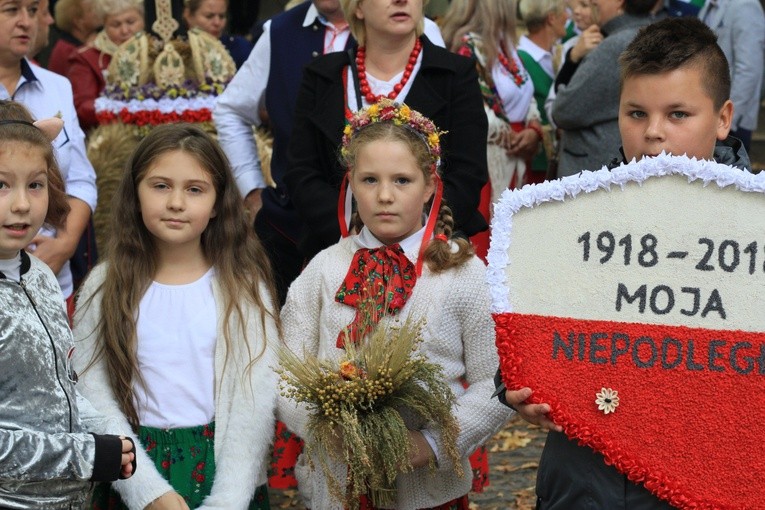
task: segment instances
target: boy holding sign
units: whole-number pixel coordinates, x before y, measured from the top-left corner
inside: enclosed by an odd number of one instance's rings
[[[670,18],[642,29],[620,58],[621,72],[621,90],[619,124],[625,162],[666,153],[716,161],[746,170],[750,168],[748,157],[740,141],[728,136],[733,114],[733,105],[729,99],[731,85],[728,65],[712,31],[696,18]],[[525,420],[550,430],[539,466],[537,482],[537,510],[599,508],[634,510],[672,508],[669,504],[653,495],[643,486],[632,482],[624,475],[605,463],[603,456],[567,437],[549,417],[550,407],[547,403],[532,404],[526,401],[532,394],[530,387],[511,391],[499,392],[501,400],[515,408]],[[502,382],[498,372],[497,385]]]

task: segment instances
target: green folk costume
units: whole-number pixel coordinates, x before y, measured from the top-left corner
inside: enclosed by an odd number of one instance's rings
[[[139,439],[159,472],[172,486],[177,493],[182,496],[191,510],[202,506],[204,500],[210,493],[213,485],[215,469],[214,448],[214,439],[215,427],[213,422],[207,425],[187,428],[165,429],[139,426]],[[129,510],[108,483],[102,483],[95,488],[92,500],[92,510]],[[267,486],[258,487],[247,510],[266,510],[270,509]]]
[[[534,87],[534,97],[538,105],[544,105],[550,91],[554,82],[554,78],[550,76],[538,62],[527,52],[519,48],[517,52],[522,62],[524,67],[530,76]],[[532,171],[539,172],[546,172],[548,168],[548,159],[545,147],[550,144],[543,139],[538,151],[532,162]],[[550,124],[545,108],[541,107],[539,111],[545,137],[551,136]]]

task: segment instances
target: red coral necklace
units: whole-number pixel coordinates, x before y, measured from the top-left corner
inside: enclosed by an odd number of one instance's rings
[[[366,76],[365,61],[365,47],[361,46],[357,48],[356,63],[360,90],[369,105],[376,103],[381,99],[386,95],[375,95],[372,91]],[[392,100],[396,98],[410,78],[420,52],[422,47],[421,41],[416,39],[413,50],[411,52],[401,80],[396,84],[391,92],[386,97]]]
[[[516,85],[520,87],[526,81],[525,76],[520,70],[516,62],[515,58],[508,58],[504,43],[500,43],[500,51],[497,56],[497,58],[500,63],[511,75]]]

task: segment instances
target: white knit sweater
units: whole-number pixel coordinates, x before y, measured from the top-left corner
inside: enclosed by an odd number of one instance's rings
[[[457,448],[462,457],[463,477],[459,478],[447,458],[441,458],[436,472],[431,474],[427,466],[399,476],[397,480],[398,498],[395,508],[402,510],[429,508],[462,496],[470,491],[472,478],[468,458],[473,451],[504,425],[513,412],[490,397],[494,389],[493,376],[498,365],[493,322],[490,312],[488,288],[485,279],[485,267],[479,259],[474,258],[461,266],[441,273],[432,273],[425,264],[411,296],[399,314],[382,321],[404,320],[408,317],[426,319],[421,350],[433,362],[442,366],[444,374],[458,401],[454,412],[460,427]],[[343,351],[335,346],[338,333],[354,319],[355,308],[335,302],[335,295],[347,273],[354,254],[358,247],[355,237],[349,237],[318,254],[290,287],[286,304],[282,311],[285,343],[296,353],[316,355],[323,359],[338,359]],[[307,506],[315,510],[343,509],[330,495],[319,467],[312,471],[301,455],[296,468],[299,490]],[[305,439],[308,410],[281,396],[278,403],[279,416],[289,428]],[[333,470],[338,480],[345,481],[346,466],[337,464]],[[444,451],[437,431],[431,430],[440,451]],[[418,242],[412,252],[405,253],[410,260],[416,260]],[[458,379],[464,375],[470,386],[466,390]]]
[[[215,433],[214,450],[216,469],[211,493],[199,508],[209,510],[243,510],[247,508],[257,486],[266,483],[266,469],[270,460],[275,418],[274,414],[278,377],[272,369],[275,362],[273,348],[266,348],[263,354],[248,370],[246,366],[249,358],[236,315],[232,315],[229,325],[234,348],[226,361],[226,348],[223,332],[223,299],[218,282],[214,279],[214,291],[218,321],[218,340],[215,350]],[[105,279],[106,266],[102,264],[93,269],[80,292],[74,329],[75,345],[74,367],[81,376],[77,387],[92,403],[95,408],[112,419],[117,428],[112,433],[124,433],[130,430],[127,420],[119,408],[109,382],[106,363],[103,359],[83,373],[98,345],[97,328],[101,310],[100,296],[90,300]],[[137,471],[130,479],[113,482],[113,486],[131,510],[143,510],[150,502],[173,489],[159,473],[140,445],[137,450]],[[266,331],[261,328],[260,312],[253,306],[243,306],[247,335],[253,356],[260,352],[264,342],[271,344],[278,344],[279,338],[274,321],[266,319]],[[136,446],[140,444],[137,437],[133,436]],[[264,301],[269,303],[264,289]]]

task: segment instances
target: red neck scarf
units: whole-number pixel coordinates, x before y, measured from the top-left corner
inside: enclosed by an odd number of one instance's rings
[[[354,343],[358,343],[385,314],[394,315],[402,309],[416,284],[417,275],[414,266],[398,243],[373,249],[360,249],[355,253],[348,272],[335,297],[337,302],[356,308],[356,314],[353,321],[337,336],[337,348],[343,348],[347,338]],[[370,310],[359,309],[366,300],[371,300],[372,305]]]

